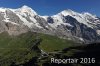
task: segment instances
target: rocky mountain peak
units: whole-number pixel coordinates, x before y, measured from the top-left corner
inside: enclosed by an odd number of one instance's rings
[[[22,12],[29,12],[31,14],[37,15],[37,14],[32,8],[25,5],[21,7]]]
[[[59,15],[68,16],[68,15],[72,16],[77,14],[77,13],[69,9],[68,10],[64,10],[57,14]]]
[[[18,14],[22,14],[20,13],[25,14],[32,16],[39,15],[30,7],[25,5],[20,8],[16,9],[12,9],[12,11],[16,12]]]

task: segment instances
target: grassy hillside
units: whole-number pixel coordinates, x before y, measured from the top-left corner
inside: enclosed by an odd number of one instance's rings
[[[63,39],[53,36],[42,34],[40,34],[40,38],[41,37],[43,41],[40,43],[39,47],[43,50],[47,52],[60,51],[65,48],[73,46],[77,45],[76,44],[76,43],[70,40]]]
[[[0,66],[9,66],[20,65],[24,65],[26,63],[30,62],[32,60],[37,60],[37,59],[40,55],[40,49],[41,49],[47,52],[51,52],[57,50],[55,51],[60,50],[61,50],[65,48],[69,47],[75,44],[74,42],[67,40],[61,39],[57,37],[47,35],[43,34],[39,34],[30,32],[22,34],[18,36],[10,36],[5,32],[3,33],[1,33],[0,36]],[[37,61],[34,61],[33,64],[34,66],[34,63]],[[38,47],[39,45],[39,49]]]
[[[18,36],[14,37],[16,36],[10,36],[6,33],[1,33],[0,36],[0,66],[8,66],[12,65],[16,64],[14,65],[24,64],[25,62],[29,62],[31,58],[32,60],[33,57],[37,57],[40,53],[38,49],[35,50],[31,48],[34,44],[35,40],[34,42],[35,38],[35,35],[31,33],[21,34],[23,35]]]

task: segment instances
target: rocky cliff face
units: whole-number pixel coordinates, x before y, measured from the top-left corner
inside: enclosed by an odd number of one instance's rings
[[[45,33],[46,34],[58,36],[58,37],[67,39],[72,40],[79,42],[84,42],[88,43],[95,42],[99,42],[100,40],[100,18],[89,13],[78,13],[71,10],[65,10],[55,15],[51,16],[41,16],[39,15],[33,10],[29,7],[27,6],[23,6],[23,7],[16,9],[4,8],[0,8],[0,33],[6,31],[11,35],[18,35],[22,33],[24,33],[30,31],[41,33]]]

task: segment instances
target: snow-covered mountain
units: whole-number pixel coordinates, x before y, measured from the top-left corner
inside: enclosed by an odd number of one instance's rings
[[[100,18],[87,12],[82,13],[78,13],[68,9],[69,10],[65,10],[55,15],[51,16],[41,16],[36,13],[33,9],[27,6],[23,6],[23,7],[17,9],[5,8],[0,8],[0,33],[6,31],[11,35],[18,35],[22,33],[24,33],[30,31],[41,33],[45,33],[46,34],[58,36],[58,37],[67,39],[76,41],[76,39],[79,43],[79,41],[84,42],[90,43],[91,42],[99,42],[100,40]]]

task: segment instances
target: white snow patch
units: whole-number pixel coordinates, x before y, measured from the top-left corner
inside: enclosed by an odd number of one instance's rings
[[[47,18],[50,16],[39,16],[45,19],[47,22]]]
[[[67,10],[65,10],[58,14],[61,15],[68,16],[69,15],[73,15],[73,11],[69,9]]]
[[[29,17],[30,19],[33,23],[37,23],[37,20],[33,17]]]
[[[33,23],[28,22],[26,19],[21,16],[22,15],[17,14],[17,15],[24,23],[24,25],[27,25],[30,29],[32,27]]]
[[[30,17],[30,18],[32,22],[27,21],[25,18],[18,14],[17,15],[24,23],[24,25],[29,26],[27,27],[32,28],[32,26],[35,26],[39,28],[43,28],[41,26],[40,27],[38,22],[37,24],[37,22],[34,18]]]
[[[97,30],[97,34],[100,35],[100,30]]]
[[[79,39],[82,41],[84,41],[84,39],[80,37]]]
[[[35,27],[42,28],[44,27],[41,27],[35,18],[31,17],[30,16],[31,21],[37,26]]]
[[[0,8],[0,12],[5,12],[6,10],[6,8]]]
[[[70,23],[63,23],[63,24],[68,26],[73,27]]]
[[[50,16],[53,18],[54,22],[53,24],[49,23],[48,23],[51,27],[56,28],[57,26],[62,24],[63,22],[62,18],[60,17],[62,16],[55,15],[54,16]]]

